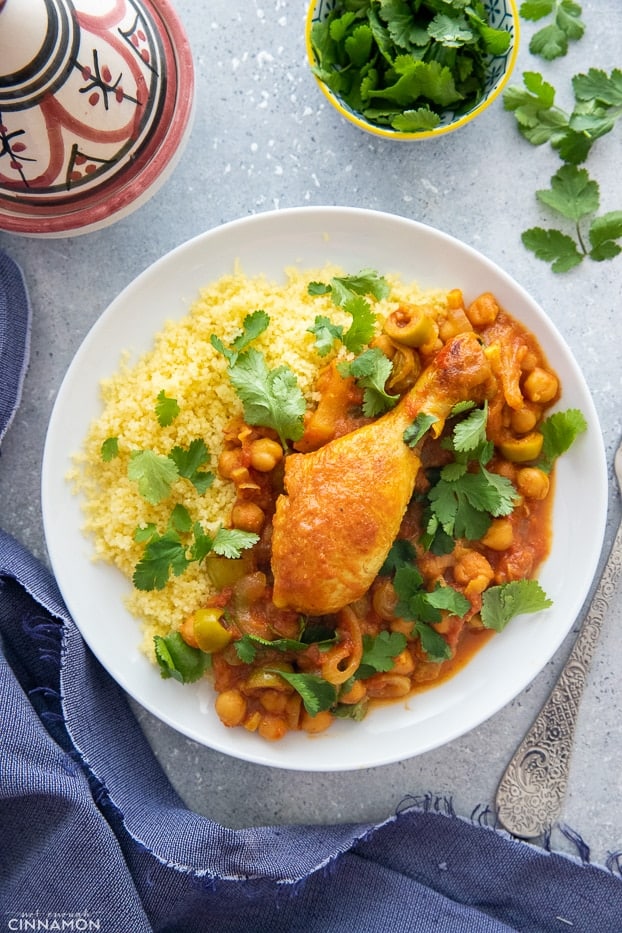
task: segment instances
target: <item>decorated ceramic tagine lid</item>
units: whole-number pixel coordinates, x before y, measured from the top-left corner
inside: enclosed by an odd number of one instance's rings
[[[167,0],[0,0],[0,229],[28,235],[62,236],[90,231],[105,226],[145,203],[174,168],[190,129],[194,95],[194,68],[187,38]]]

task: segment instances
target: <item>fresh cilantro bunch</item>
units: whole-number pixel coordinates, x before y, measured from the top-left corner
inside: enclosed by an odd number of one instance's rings
[[[586,160],[594,143],[614,129],[622,112],[622,69],[613,69],[610,75],[600,69],[591,68],[587,73],[575,75],[572,81],[575,103],[570,115],[555,105],[556,89],[536,72],[524,72],[523,78],[524,87],[509,87],[504,95],[505,108],[514,113],[520,133],[536,147],[549,142],[565,164],[551,177],[550,188],[536,191],[537,199],[558,215],[573,224],[572,235],[556,228],[533,227],[522,234],[522,241],[538,258],[551,263],[552,270],[557,273],[565,272],[577,266],[587,257],[597,261],[612,259],[622,251],[622,210],[615,210],[597,216],[600,203],[599,184],[589,176],[587,169],[577,167]]]
[[[505,54],[510,44],[510,33],[490,26],[487,12],[481,0],[380,0],[337,0],[326,18],[312,24],[311,43],[317,60],[313,73],[352,108],[373,123],[406,132],[430,130],[439,125],[443,112],[450,108],[459,114],[471,109],[483,98],[488,57]]]
[[[567,54],[570,41],[577,41],[584,35],[585,25],[581,20],[582,8],[575,0],[524,0],[519,9],[519,13],[523,19],[533,21],[540,21],[549,16],[551,21],[534,33],[530,40],[529,49],[531,53],[549,61]]]
[[[256,310],[244,318],[242,331],[227,348],[218,335],[211,335],[210,341],[214,348],[226,358],[228,363],[228,376],[242,403],[245,422],[251,425],[269,427],[276,431],[283,446],[287,449],[288,441],[298,441],[304,432],[303,417],[306,405],[295,374],[288,366],[282,365],[270,371],[262,353],[248,344],[266,330],[269,324],[269,316],[262,310]]]

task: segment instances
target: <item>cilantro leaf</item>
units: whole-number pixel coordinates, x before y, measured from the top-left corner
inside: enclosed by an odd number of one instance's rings
[[[317,675],[300,673],[293,673],[275,669],[274,672],[288,682],[301,697],[305,708],[309,715],[314,716],[323,711],[328,710],[336,704],[338,694],[335,686]]]
[[[267,329],[270,320],[269,316],[265,311],[258,309],[247,315],[244,319],[241,332],[233,340],[229,348],[225,346],[221,338],[214,334],[210,335],[210,341],[213,347],[226,358],[231,368],[235,365],[239,355],[252,341]]]
[[[153,536],[148,540],[142,557],[136,566],[133,575],[133,582],[136,589],[143,591],[160,590],[164,588],[172,571],[177,577],[184,572],[190,562],[186,555],[186,550],[178,533],[173,529],[169,528],[162,536]]]
[[[611,211],[593,219],[589,229],[589,238],[591,246],[589,254],[593,260],[598,261],[614,258],[622,251],[622,247],[615,241],[622,238],[622,211]]]
[[[234,364],[229,366],[229,377],[243,405],[245,421],[252,425],[260,425],[272,428],[276,431],[285,447],[288,440],[299,440],[304,430],[303,419],[306,404],[294,373],[285,364],[269,371],[262,353],[253,348],[249,348],[239,355]]]
[[[373,270],[367,268],[354,275],[338,276],[331,278],[330,287],[332,299],[337,306],[345,307],[353,297],[371,295],[378,300],[388,297],[390,289],[386,279]]]
[[[392,370],[392,363],[382,352],[379,348],[370,348],[351,361],[338,364],[338,370],[343,377],[352,376],[363,390],[363,412],[368,417],[374,417],[394,407],[399,399],[399,395],[392,395],[386,392],[384,386]]]
[[[343,326],[335,324],[325,315],[317,315],[313,324],[307,330],[314,335],[316,339],[315,346],[318,353],[321,357],[326,356],[332,349],[336,340],[342,341],[344,329]]]
[[[416,555],[416,550],[413,544],[406,539],[399,538],[394,541],[380,570],[379,574],[383,576],[387,576],[395,572],[401,566],[405,564],[411,564]]]
[[[161,675],[164,679],[173,678],[184,684],[195,682],[204,674],[210,663],[209,655],[186,644],[178,631],[164,637],[160,636],[154,636],[154,646],[156,659],[160,668]]]
[[[583,35],[585,27],[580,18],[582,11],[581,6],[574,0],[526,0],[521,4],[520,13],[524,19],[538,21],[549,15],[553,15],[553,21],[535,33],[530,40],[529,49],[532,54],[539,55],[546,60],[552,60],[566,54],[568,49],[569,40],[579,40]]]
[[[404,443],[413,448],[415,447],[424,436],[432,425],[438,421],[436,416],[420,412],[413,421],[411,425],[406,428],[403,434]]]
[[[317,644],[321,650],[335,644],[336,636],[316,642],[309,642],[288,638],[278,638],[271,640],[247,633],[233,643],[238,658],[245,663],[252,663],[255,659],[258,648],[266,648],[283,652],[298,652],[307,650],[310,644]]]
[[[599,185],[590,178],[586,169],[579,169],[573,165],[563,165],[551,179],[551,189],[537,190],[536,195],[539,200],[563,216],[576,222],[582,218],[597,211],[599,206]]]
[[[456,451],[465,452],[470,452],[475,450],[486,442],[486,427],[488,415],[488,403],[486,402],[482,408],[472,410],[469,414],[456,425],[453,432],[453,446]]]
[[[413,630],[419,637],[421,645],[427,656],[429,661],[436,662],[441,662],[451,657],[451,650],[449,645],[442,635],[425,622],[419,621],[414,624]]]
[[[159,425],[165,427],[171,425],[178,415],[180,411],[179,405],[176,399],[167,397],[165,391],[161,390],[157,396],[156,407],[156,414]]]
[[[117,437],[108,437],[103,442],[100,449],[101,457],[104,462],[109,462],[117,457],[119,453],[119,443]]]
[[[569,409],[565,411],[556,412],[545,419],[539,427],[544,439],[540,458],[537,465],[547,473],[551,471],[556,459],[568,450],[578,436],[587,430],[587,423],[580,409]]]
[[[228,529],[220,527],[213,540],[212,550],[220,556],[232,559],[236,559],[240,557],[242,551],[251,547],[259,541],[259,537],[257,534],[239,529]]]
[[[555,229],[544,229],[540,227],[534,227],[523,232],[521,239],[526,248],[533,252],[538,258],[551,263],[552,271],[558,273],[566,272],[580,264],[584,258],[572,237]]]
[[[341,338],[346,349],[353,353],[359,353],[365,345],[369,343],[374,335],[376,318],[368,302],[360,296],[355,296],[344,303],[343,310],[351,315],[353,320],[348,330],[343,333]]]
[[[490,587],[484,592],[482,602],[481,617],[484,627],[493,629],[498,632],[502,631],[510,620],[517,615],[541,611],[551,606],[552,602],[546,595],[536,580],[517,580],[497,586]]]
[[[137,483],[140,494],[153,505],[157,505],[170,495],[172,485],[177,479],[179,475],[178,469],[174,461],[167,456],[158,454],[151,450],[132,450],[128,466],[128,477]]]
[[[214,475],[211,471],[200,470],[202,466],[209,463],[211,458],[203,439],[194,439],[186,449],[178,445],[171,450],[169,456],[176,465],[179,476],[186,478],[193,484],[199,494],[204,494],[214,481]]]
[[[355,674],[355,679],[365,679],[378,672],[388,672],[394,667],[394,659],[405,649],[407,642],[406,637],[400,633],[383,630],[376,636],[363,635],[363,652],[360,665]]]

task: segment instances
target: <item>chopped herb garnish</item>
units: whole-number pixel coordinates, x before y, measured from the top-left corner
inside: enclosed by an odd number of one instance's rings
[[[119,442],[117,437],[109,437],[103,441],[100,449],[101,457],[104,462],[109,462],[117,457],[119,453]]]
[[[136,450],[131,452],[128,467],[128,477],[137,483],[140,494],[151,504],[156,505],[163,501],[170,495],[172,486],[179,476],[179,472],[175,462],[165,455],[158,454],[151,450]]]
[[[156,408],[155,407],[158,423],[163,427],[170,426],[177,417],[180,410],[177,400],[166,396],[165,391],[161,390],[157,397]]]
[[[337,367],[340,374],[345,378],[352,376],[363,391],[363,412],[366,417],[375,417],[394,407],[399,399],[399,395],[391,395],[385,391],[385,384],[392,371],[392,362],[377,348],[371,348],[366,350],[352,361],[339,363]]]
[[[546,595],[537,581],[530,579],[512,581],[498,586],[490,587],[484,592],[482,602],[481,617],[483,625],[498,632],[502,631],[510,620],[517,615],[541,611],[551,606],[552,602]]]
[[[194,682],[202,676],[210,664],[210,655],[188,645],[177,631],[165,636],[154,636],[154,643],[155,655],[160,669],[161,675],[164,679],[173,678],[179,682],[185,684]]]
[[[318,675],[286,672],[274,668],[274,672],[287,681],[301,697],[305,708],[309,715],[314,716],[323,711],[331,709],[337,703],[337,688]]]
[[[416,417],[411,425],[404,430],[403,439],[408,446],[414,448],[425,435],[432,425],[437,422],[436,416],[420,412]]]
[[[176,445],[170,452],[169,456],[174,462],[180,476],[189,480],[195,487],[199,494],[204,494],[214,481],[214,476],[212,472],[200,468],[209,463],[211,458],[203,439],[194,439],[187,449]]]
[[[557,458],[567,451],[579,435],[587,430],[587,423],[581,411],[577,409],[569,409],[551,415],[542,422],[539,429],[544,438],[541,456],[537,465],[546,472],[550,472]]]
[[[316,337],[316,348],[320,356],[325,356],[330,352],[336,341],[343,343],[347,350],[356,355],[370,342],[375,333],[376,318],[370,305],[365,296],[370,295],[379,300],[387,296],[389,292],[389,287],[385,279],[372,270],[363,270],[357,275],[334,277],[327,283],[312,282],[308,286],[309,295],[323,295],[330,294],[334,304],[353,317],[349,329],[334,323],[324,315],[318,315],[309,330]]]
[[[403,634],[396,632],[391,632],[383,630],[376,636],[363,635],[363,651],[361,663],[355,674],[355,679],[367,679],[376,673],[390,671],[394,666],[394,659],[405,649],[407,642]]]

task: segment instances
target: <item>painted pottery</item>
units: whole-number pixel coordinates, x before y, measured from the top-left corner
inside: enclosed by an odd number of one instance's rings
[[[0,229],[30,235],[64,235],[90,231],[105,226],[144,203],[163,182],[176,163],[190,129],[194,95],[194,69],[185,32],[166,0],[0,0]]]

